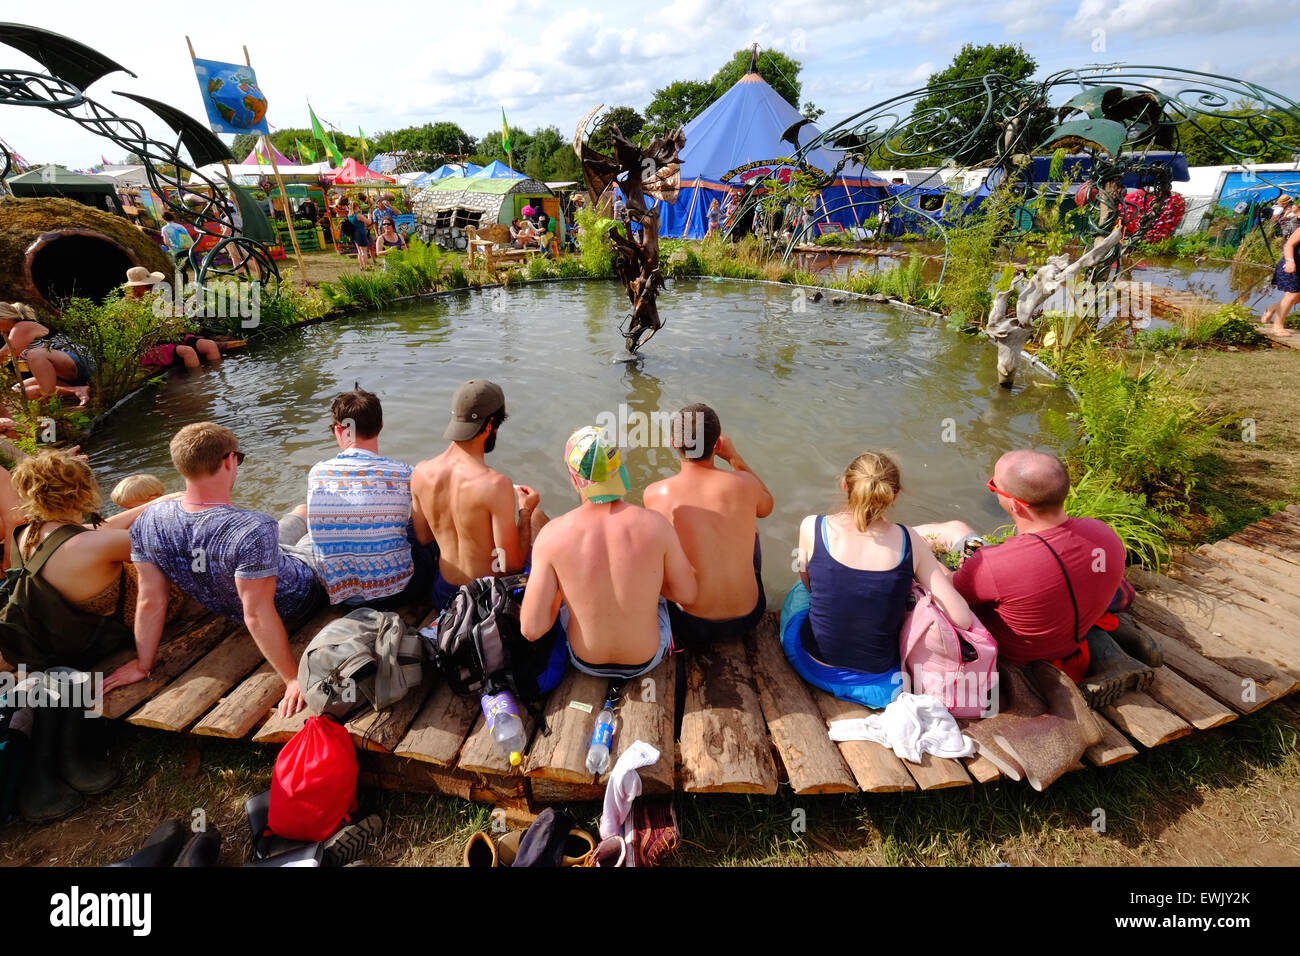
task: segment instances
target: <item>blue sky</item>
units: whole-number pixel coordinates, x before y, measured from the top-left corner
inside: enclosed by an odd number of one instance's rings
[[[366,15],[358,3],[268,4],[253,6],[140,1],[106,15],[102,2],[52,0],[7,16],[85,41],[139,74],[110,76],[91,87],[90,95],[142,121],[141,109],[109,92],[118,89],[154,96],[201,118],[202,110],[184,39],[188,32],[200,57],[240,61],[246,43],[271,107],[267,116],[276,127],[306,126],[308,95],[319,116],[351,134],[360,125],[368,132],[449,119],[478,137],[499,127],[502,106],[514,126],[556,125],[567,138],[580,116],[596,104],[645,106],[655,89],[677,79],[705,79],[735,51],[756,41],[801,60],[804,95],[826,111],[822,126],[922,84],[966,43],[1020,43],[1045,72],[1103,62],[1168,65],[1242,77],[1300,100],[1300,53],[1296,0],[1098,0],[974,2],[967,0],[821,0],[815,4],[745,0],[668,0],[667,4],[548,0],[494,0],[490,3],[430,3],[425,0],[388,0]],[[42,111],[6,106],[0,114],[0,135],[25,157],[80,167],[123,156],[106,142]],[[6,67],[31,67],[27,57],[3,47]]]

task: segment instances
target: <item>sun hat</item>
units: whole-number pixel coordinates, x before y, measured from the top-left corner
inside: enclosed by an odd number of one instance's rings
[[[146,286],[151,287],[167,278],[163,272],[151,272],[145,267],[137,266],[128,269],[126,273],[127,282],[123,284],[123,288]]]
[[[505,407],[504,393],[498,385],[488,380],[473,379],[464,383],[455,391],[452,402],[452,416],[443,434],[444,439],[455,441],[467,441],[475,437],[488,417]]]
[[[608,503],[624,497],[630,489],[630,481],[618,447],[610,443],[604,431],[595,426],[586,426],[574,432],[566,442],[565,459],[571,479],[583,499],[595,503]]]

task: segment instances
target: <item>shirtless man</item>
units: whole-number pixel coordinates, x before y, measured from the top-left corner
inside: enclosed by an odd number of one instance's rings
[[[717,413],[705,403],[683,407],[672,419],[672,444],[682,463],[678,475],[649,485],[644,496],[644,506],[663,515],[671,522],[696,574],[699,594],[690,606],[668,605],[677,644],[703,644],[742,637],[754,628],[766,609],[756,519],[768,516],[773,511],[774,499],[762,481],[749,468],[721,429]],[[716,468],[715,455],[732,465],[730,470]]]
[[[416,534],[421,545],[436,539],[440,556],[432,597],[437,610],[445,609],[460,587],[478,577],[516,573],[524,567],[535,533],[548,519],[538,507],[539,494],[527,485],[513,486],[509,478],[486,466],[483,457],[494,449],[500,425],[507,417],[502,389],[491,381],[475,379],[462,384],[454,394],[452,417],[442,437],[452,442],[442,454],[418,464],[412,475],[411,488]]]
[[[696,599],[695,575],[670,523],[660,515],[622,501],[629,489],[629,479],[619,451],[598,428],[591,426],[575,431],[566,444],[565,458],[571,479],[583,502],[578,508],[547,523],[536,539],[530,578],[521,609],[521,630],[526,639],[536,641],[548,633],[558,614],[567,631],[570,663],[581,672],[614,679],[631,679],[653,670],[671,649],[671,631],[666,598],[692,605]]]

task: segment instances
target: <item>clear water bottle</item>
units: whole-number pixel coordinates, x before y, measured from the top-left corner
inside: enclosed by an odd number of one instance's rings
[[[612,680],[609,685],[603,706],[597,718],[586,759],[586,769],[595,776],[603,773],[609,768],[611,747],[613,732],[614,708],[621,695],[625,682],[621,680]]]
[[[527,742],[522,721],[519,715],[519,708],[510,691],[506,690],[494,695],[486,694],[481,697],[481,708],[493,740],[502,753],[507,754],[511,766],[518,766],[522,759],[522,751],[526,748]]]

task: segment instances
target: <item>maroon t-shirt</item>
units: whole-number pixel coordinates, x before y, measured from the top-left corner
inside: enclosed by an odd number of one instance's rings
[[[1037,660],[1055,660],[1072,654],[1077,648],[1073,613],[1064,575],[1048,547],[1031,534],[1018,534],[999,545],[982,547],[960,565],[952,582],[997,641],[1001,658],[1015,665]],[[1078,607],[1080,637],[1106,612],[1122,578],[1125,566],[1125,550],[1118,536],[1102,521],[1090,518],[1069,518],[1060,525],[1038,533],[1054,549],[1068,571]]]

